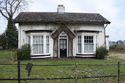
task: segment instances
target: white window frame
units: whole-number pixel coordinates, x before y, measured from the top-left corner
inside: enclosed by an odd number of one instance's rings
[[[26,44],[30,44],[31,37],[30,34],[27,34],[26,37]]]
[[[94,33],[78,33],[77,36],[77,49],[76,47],[77,51],[77,54],[91,54],[95,54],[96,48],[96,34]],[[84,36],[93,36],[93,42],[94,46],[93,53],[85,53],[84,50]],[[81,36],[82,47],[82,51],[83,52],[79,53],[78,48],[78,36]]]
[[[48,33],[31,33],[30,37],[30,41],[31,51],[31,55],[50,55],[50,34]],[[37,54],[33,53],[33,36],[43,36],[43,53],[39,54]],[[49,52],[47,54],[46,50],[47,46],[46,41],[46,36],[49,36]]]
[[[77,36],[77,52],[78,52],[78,54],[81,54],[83,49],[83,46],[82,46],[82,35],[79,35]],[[79,51],[79,45],[81,43],[81,47]],[[79,36],[81,39],[79,39]],[[79,40],[81,40],[79,41]],[[79,42],[81,42],[79,43]]]
[[[46,35],[46,40],[45,38],[46,42],[46,53],[50,53],[50,49],[49,51],[50,47],[50,36],[48,35]],[[48,41],[47,39],[48,37]]]
[[[88,35],[84,35],[84,53],[93,53],[94,51],[94,36],[93,35],[89,35],[89,36]],[[85,44],[88,46],[89,44],[89,46],[92,45],[93,47],[93,52],[85,52],[85,47],[86,49]],[[89,37],[91,37],[92,37],[92,39],[93,43],[88,42],[90,41]],[[86,40],[86,44],[85,41],[85,37],[88,37]]]

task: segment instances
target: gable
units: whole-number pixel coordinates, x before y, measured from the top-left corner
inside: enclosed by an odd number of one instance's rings
[[[72,40],[75,36],[75,34],[65,25],[63,24],[59,27],[61,28],[59,28],[54,32],[53,32],[51,36],[53,37],[51,38],[58,38],[58,35],[62,32],[64,31]]]

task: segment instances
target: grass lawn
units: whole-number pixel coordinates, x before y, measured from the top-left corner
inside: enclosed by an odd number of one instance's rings
[[[117,75],[117,65],[113,65],[97,66],[92,64],[117,64],[118,61],[122,62],[120,63],[125,63],[124,60],[116,59],[110,59],[110,58],[105,60],[89,59],[85,59],[79,58],[81,59],[76,58],[78,59],[41,59],[29,60],[21,61],[21,64],[26,64],[30,62],[31,63],[34,65],[31,72],[31,78],[55,78],[68,77],[72,77],[77,76],[75,77],[86,76],[90,76],[111,75]],[[0,65],[0,78],[16,78],[17,76],[17,66],[15,65],[10,65],[6,66],[4,65]],[[16,52],[14,50],[12,51],[0,51],[0,64],[16,64],[15,57]],[[92,77],[90,81],[90,77],[89,79],[82,79],[78,80],[78,83],[117,83],[117,78],[99,78],[93,79]],[[20,83],[74,83],[74,80],[54,80],[49,81],[45,80],[46,81],[23,81]],[[25,69],[26,65],[21,65],[21,77],[23,78],[27,78],[27,71]],[[56,64],[73,64],[75,65],[67,66],[35,66],[35,64],[43,64],[43,65],[47,64],[51,65]],[[121,73],[119,74],[124,74],[125,76],[125,70],[124,72],[125,66],[125,65],[121,65],[120,70]],[[0,83],[18,83],[15,81],[0,81]],[[88,65],[77,65],[79,64],[90,64]],[[124,79],[124,77],[122,77],[122,82]]]
[[[13,63],[14,63],[16,59],[16,51],[14,50],[0,50],[0,64],[4,63],[5,64],[10,63],[8,64]]]

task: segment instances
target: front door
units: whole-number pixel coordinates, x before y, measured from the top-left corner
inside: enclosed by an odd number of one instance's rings
[[[67,57],[67,39],[60,39],[60,57],[63,58]]]

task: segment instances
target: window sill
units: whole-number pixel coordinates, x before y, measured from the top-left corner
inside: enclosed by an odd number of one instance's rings
[[[75,55],[85,55],[94,54],[96,53],[78,53]]]
[[[32,54],[31,57],[35,57],[44,56],[50,56],[50,54]]]
[[[76,57],[95,57],[95,54],[93,53],[90,53],[86,54],[76,54]]]

